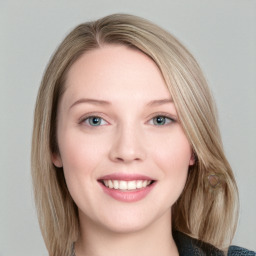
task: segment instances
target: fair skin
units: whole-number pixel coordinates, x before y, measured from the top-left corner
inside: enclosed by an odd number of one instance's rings
[[[68,73],[66,83],[66,90],[59,104],[58,113],[57,136],[59,148],[59,154],[53,154],[53,163],[58,167],[63,167],[68,189],[78,208],[81,234],[75,248],[77,256],[106,256],[111,255],[134,256],[179,255],[171,233],[171,208],[180,195],[185,185],[189,166],[194,163],[191,148],[179,122],[176,110],[169,92],[159,70],[154,62],[144,54],[139,51],[120,45],[105,45],[81,56],[72,66]]]

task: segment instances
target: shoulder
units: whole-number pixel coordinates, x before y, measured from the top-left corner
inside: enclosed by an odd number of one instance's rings
[[[177,246],[180,256],[188,256],[192,255],[201,256],[225,256],[223,255],[232,256],[256,256],[256,252],[252,251],[236,246],[230,246],[227,254],[212,245],[193,238],[181,232],[175,231],[173,231],[173,237]]]
[[[228,252],[228,256],[256,256],[256,252],[252,251],[250,251],[246,249],[236,246],[230,246]]]
[[[210,244],[202,242],[202,241],[192,238],[185,234],[177,231],[173,231],[173,237],[177,246],[180,256],[188,256],[192,255],[201,256],[224,256],[224,252],[222,251]]]

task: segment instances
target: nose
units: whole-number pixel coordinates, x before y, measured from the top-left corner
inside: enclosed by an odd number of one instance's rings
[[[135,127],[119,127],[116,133],[112,142],[112,145],[109,153],[109,157],[112,161],[117,162],[130,163],[134,161],[141,161],[145,160],[146,156],[146,150],[145,145],[143,142],[143,136],[139,129]]]

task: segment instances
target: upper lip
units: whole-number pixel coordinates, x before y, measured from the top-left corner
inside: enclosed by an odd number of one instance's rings
[[[109,174],[101,177],[98,179],[99,181],[104,180],[122,180],[126,181],[139,180],[154,180],[153,178],[145,175],[139,174],[134,174],[118,173],[112,173],[114,174]]]

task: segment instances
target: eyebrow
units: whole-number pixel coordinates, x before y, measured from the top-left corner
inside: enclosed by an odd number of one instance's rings
[[[148,103],[147,106],[157,106],[170,103],[173,103],[173,99],[169,98],[165,99],[153,100]]]
[[[103,100],[94,99],[86,98],[82,98],[76,101],[71,105],[69,109],[70,109],[75,106],[82,103],[85,103],[97,105],[110,105],[111,103],[107,101]],[[147,103],[147,106],[157,106],[170,103],[173,103],[173,100],[170,98],[165,99],[153,100]]]
[[[70,107],[70,109],[76,105],[83,103],[87,103],[97,105],[110,105],[110,102],[102,100],[92,99],[87,98],[84,98],[80,99],[74,102]]]

